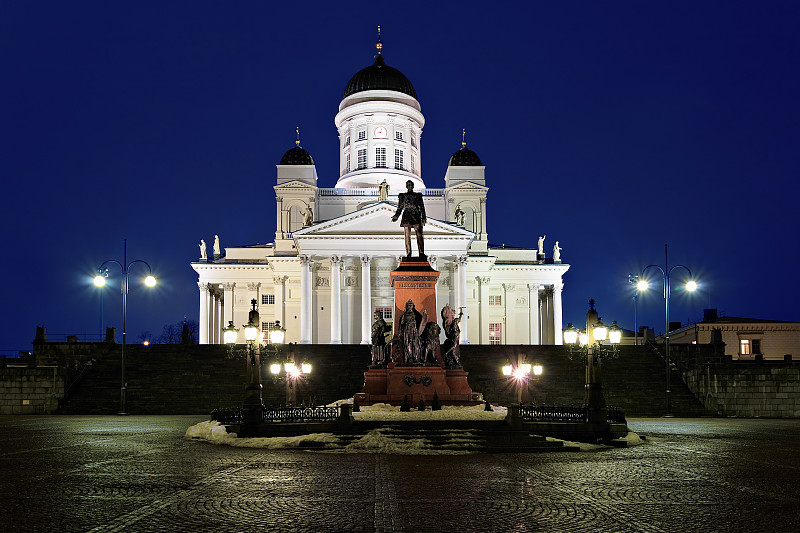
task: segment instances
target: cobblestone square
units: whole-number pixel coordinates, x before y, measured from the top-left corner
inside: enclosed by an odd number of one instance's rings
[[[186,428],[207,418],[198,416],[0,416],[0,484],[3,506],[1,531],[240,531],[333,532],[544,531],[663,532],[710,531],[796,531],[800,513],[800,421],[745,419],[633,419],[629,428],[648,438],[648,443],[625,449],[605,449],[600,451],[521,454],[416,455],[345,454],[311,451],[234,448],[184,439]]]

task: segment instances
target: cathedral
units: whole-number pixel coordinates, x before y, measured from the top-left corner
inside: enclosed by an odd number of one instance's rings
[[[398,194],[406,191],[408,181],[422,195],[427,221],[424,227],[424,249],[431,267],[440,272],[435,292],[439,308],[449,303],[454,310],[462,310],[461,344],[562,344],[562,279],[569,266],[561,261],[557,243],[552,257],[546,257],[541,236],[538,249],[496,248],[488,245],[488,187],[481,158],[464,143],[449,160],[443,183],[429,177],[424,180],[421,163],[422,133],[425,121],[413,84],[398,70],[386,64],[379,40],[373,64],[357,72],[347,83],[334,121],[339,135],[339,176],[333,188],[321,187],[312,155],[300,146],[300,139],[278,162],[275,185],[276,231],[273,243],[219,249],[218,239],[210,256],[206,256],[205,243],[201,244],[201,258],[191,265],[198,275],[200,344],[222,343],[222,330],[232,321],[244,343],[242,327],[247,321],[252,299],[256,301],[264,330],[279,322],[286,330],[285,342],[369,344],[373,312],[380,312],[388,324],[394,323],[394,295],[389,276],[406,252],[403,228],[391,220],[397,209]],[[322,178],[330,183],[330,169]]]

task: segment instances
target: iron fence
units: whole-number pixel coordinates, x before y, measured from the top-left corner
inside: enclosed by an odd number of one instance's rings
[[[588,421],[588,407],[584,406],[543,405],[536,405],[533,404],[520,406],[520,415],[524,420],[541,421],[584,422]],[[612,423],[626,423],[624,412],[621,408],[615,407],[607,407],[607,422]]]
[[[306,407],[300,407],[272,407],[264,408],[262,412],[262,422],[269,423],[336,420],[339,416],[339,407],[316,406]],[[215,409],[212,413],[212,419],[224,425],[242,424],[242,408],[228,408],[226,409]]]

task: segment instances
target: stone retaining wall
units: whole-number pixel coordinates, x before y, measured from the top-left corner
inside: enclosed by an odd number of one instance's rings
[[[0,415],[19,414],[48,414],[53,412],[58,404],[58,399],[64,396],[64,372],[55,366],[40,366],[33,368],[12,365],[5,368],[0,368]]]
[[[800,418],[800,365],[789,363],[765,364],[734,363],[722,366],[709,365],[684,372],[684,380],[691,390],[710,412],[725,416],[782,418]]]

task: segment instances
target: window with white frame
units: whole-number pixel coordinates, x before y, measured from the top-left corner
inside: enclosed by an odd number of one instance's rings
[[[403,150],[397,149],[395,149],[395,168],[403,170],[404,168],[404,157]]]
[[[416,147],[416,142],[414,137],[412,134],[411,141],[411,145],[412,147]]]
[[[401,141],[403,141],[403,135],[402,131],[396,130],[395,133],[395,139]]]
[[[740,339],[740,355],[750,355],[752,354],[751,347],[751,343],[750,339]]]
[[[362,169],[366,168],[367,164],[367,149],[359,149],[357,152],[357,168]]]
[[[761,339],[751,339],[751,343],[752,353],[755,354],[761,354]]]
[[[344,171],[348,173],[350,169],[351,157],[349,150],[346,155],[345,162],[345,167]]]
[[[274,305],[275,303],[275,295],[273,294],[262,294],[261,303],[263,305]]]
[[[366,138],[366,130],[359,130],[357,134],[357,140],[360,141],[365,140]]]
[[[345,145],[345,147],[350,145],[350,136],[347,136],[345,142],[344,147]]]
[[[392,307],[376,307],[374,311],[380,313],[382,318],[389,321],[392,319],[392,311],[393,311]]]
[[[502,296],[500,295],[493,295],[495,296],[490,295],[489,298],[488,304],[494,306],[498,306],[502,305]]]
[[[275,322],[262,322],[261,325],[261,330],[262,332],[266,332],[270,331],[274,326],[275,328]]]
[[[489,323],[489,345],[497,345],[502,344],[502,323]]]
[[[387,164],[386,159],[386,147],[377,147],[376,150],[376,165],[375,163],[376,168],[386,168]]]

